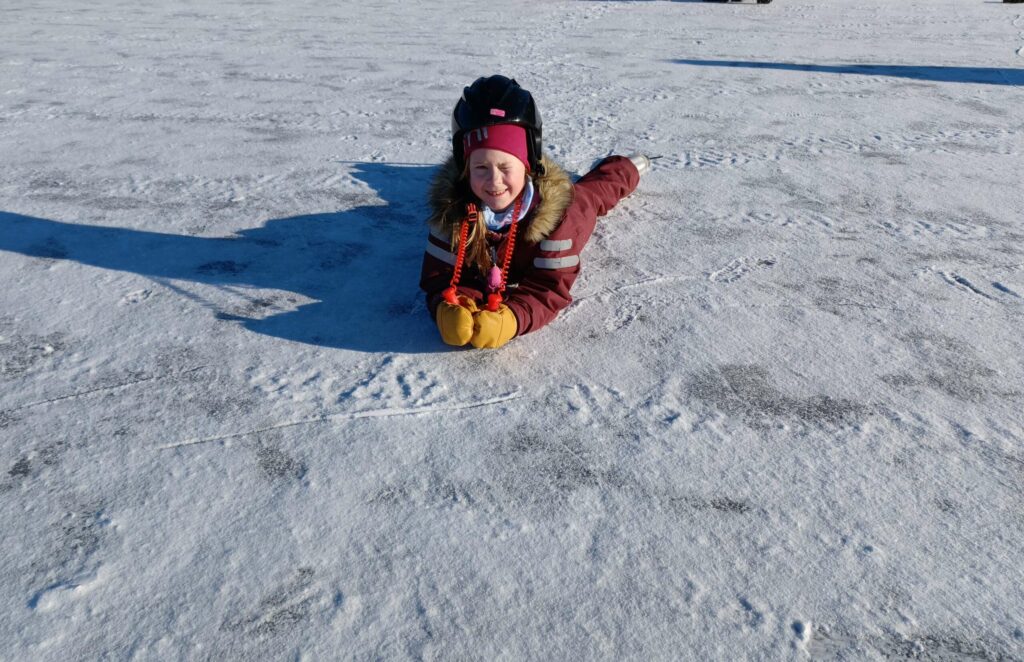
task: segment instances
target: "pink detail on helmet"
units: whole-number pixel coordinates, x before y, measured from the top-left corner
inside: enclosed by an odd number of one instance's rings
[[[506,113],[503,109],[493,108],[490,111],[490,115],[498,117],[505,117]]]

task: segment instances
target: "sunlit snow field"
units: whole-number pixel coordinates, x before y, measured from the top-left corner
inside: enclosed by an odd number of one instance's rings
[[[0,660],[632,659],[637,660],[1024,660],[1024,6],[980,0],[778,0],[766,6],[658,1],[111,2],[6,0],[0,39]],[[513,76],[539,100],[547,152],[577,176],[609,152],[662,155],[636,192],[602,220],[583,256],[574,304],[549,326],[495,351],[454,350],[442,344],[416,287],[426,234],[425,186],[450,147],[449,114],[464,85],[493,72]]]

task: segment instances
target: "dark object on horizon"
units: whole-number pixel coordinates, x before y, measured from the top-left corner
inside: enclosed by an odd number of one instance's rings
[[[1012,4],[1024,3],[1024,0],[1003,0],[1004,3],[1014,3]]]
[[[745,0],[702,0],[705,2],[734,3],[743,3]],[[756,0],[756,4],[768,4],[773,0]],[[1003,0],[1006,2],[1024,2],[1024,0]]]

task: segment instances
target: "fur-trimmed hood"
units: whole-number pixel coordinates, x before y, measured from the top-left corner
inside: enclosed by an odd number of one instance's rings
[[[567,173],[546,155],[541,159],[546,174],[532,177],[538,199],[531,219],[522,238],[529,243],[535,244],[546,238],[558,227],[573,198],[573,184]],[[465,205],[473,198],[466,184],[458,182],[461,174],[457,168],[453,157],[449,157],[434,178],[429,193],[430,216],[429,223],[432,229],[441,236],[454,238],[465,215]]]

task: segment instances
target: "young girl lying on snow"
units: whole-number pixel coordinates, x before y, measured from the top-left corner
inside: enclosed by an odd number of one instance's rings
[[[641,173],[650,168],[650,161],[644,155],[607,157],[574,185],[564,171],[541,153],[542,122],[531,94],[507,77],[497,75],[476,80],[463,94],[453,113],[453,154],[442,167],[431,188],[430,232],[419,283],[445,343],[497,349],[514,337],[537,330],[548,323],[571,302],[570,290],[580,271],[580,253],[590,237],[597,220],[636,188]]]

